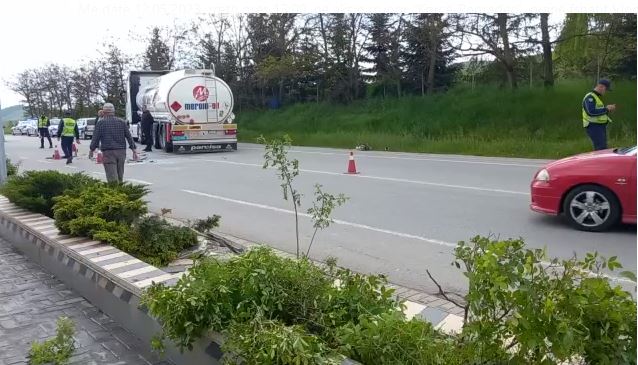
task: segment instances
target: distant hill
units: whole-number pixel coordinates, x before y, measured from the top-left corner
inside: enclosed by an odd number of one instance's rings
[[[22,105],[15,105],[10,107],[4,108],[0,110],[0,124],[4,125],[8,121],[14,121],[23,120],[24,118],[25,111]]]

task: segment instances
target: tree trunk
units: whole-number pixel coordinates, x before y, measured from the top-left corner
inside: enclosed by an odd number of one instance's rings
[[[436,68],[436,51],[432,51],[430,55],[428,70],[427,83],[427,94],[432,94],[434,90],[435,66]]]
[[[544,87],[554,87],[553,62],[551,44],[548,26],[548,13],[540,13],[541,29],[541,41],[543,53],[544,79]]]
[[[501,60],[505,68],[508,84],[511,90],[512,89],[516,88],[516,77],[514,67],[514,59],[512,50],[510,46],[509,40],[509,36],[507,27],[508,17],[507,13],[498,13],[497,18],[497,22],[499,29],[499,34],[503,44],[503,48]]]

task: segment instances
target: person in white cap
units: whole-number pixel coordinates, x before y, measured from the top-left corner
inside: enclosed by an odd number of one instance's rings
[[[115,117],[115,110],[113,104],[107,103],[102,107],[103,116],[96,125],[90,146],[89,158],[92,158],[94,152],[99,146],[103,153],[103,163],[108,183],[123,183],[124,167],[126,159],[126,146],[127,140],[130,149],[132,150],[134,159],[137,159],[136,145],[125,121],[119,118]]]

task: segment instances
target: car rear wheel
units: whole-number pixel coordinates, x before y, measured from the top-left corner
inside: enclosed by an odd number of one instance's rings
[[[620,217],[620,203],[614,194],[609,190],[603,187],[596,185],[581,185],[571,190],[566,197],[564,201],[563,210],[569,221],[573,226],[580,230],[597,232],[606,230],[618,222]]]

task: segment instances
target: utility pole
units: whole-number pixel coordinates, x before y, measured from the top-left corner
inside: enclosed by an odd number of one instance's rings
[[[4,123],[0,123],[0,178],[0,185],[2,185],[6,182],[7,176],[7,163],[5,151],[5,142],[4,127]],[[1,101],[0,102],[0,110],[2,110]]]

